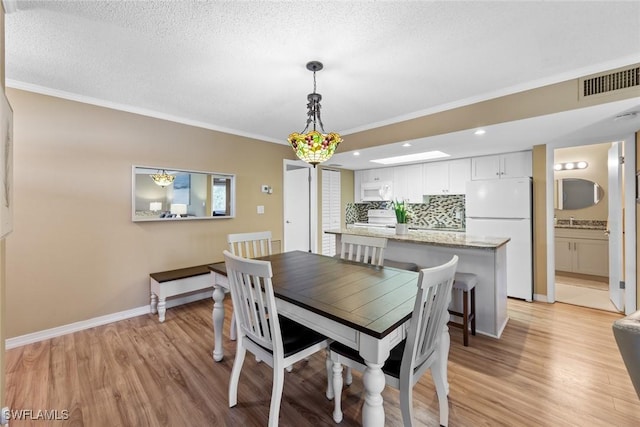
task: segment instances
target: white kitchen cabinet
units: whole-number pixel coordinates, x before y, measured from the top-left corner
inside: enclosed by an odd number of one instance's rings
[[[465,190],[466,182],[471,179],[471,163],[470,159],[458,159],[458,160],[435,162],[427,163],[423,164],[423,190],[425,195],[465,194]]]
[[[354,171],[354,203],[363,203],[361,190],[363,184],[382,182],[393,183],[394,179],[394,170],[394,167],[384,168],[360,170]],[[389,192],[388,197],[393,197],[394,190]],[[392,184],[390,188],[394,188]]]
[[[471,159],[471,180],[514,178],[525,177],[532,177],[532,155],[531,151],[508,153],[497,155],[477,157]]]
[[[423,164],[414,164],[410,165],[398,166],[393,168],[393,189],[394,199],[407,201],[411,203],[422,203],[423,189],[422,191],[423,175]]]
[[[560,271],[608,277],[609,273],[608,250],[608,238],[602,230],[567,229],[560,228],[556,228],[555,245],[555,270]]]
[[[393,166],[388,168],[380,168],[374,169],[362,170],[361,179],[361,183],[366,183],[382,181],[393,181],[394,177],[394,170]]]

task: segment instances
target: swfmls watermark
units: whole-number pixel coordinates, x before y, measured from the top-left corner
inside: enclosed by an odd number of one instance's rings
[[[5,424],[10,420],[19,420],[42,421],[63,421],[69,419],[69,410],[65,409],[12,409],[4,407],[2,410],[0,418],[0,424]]]

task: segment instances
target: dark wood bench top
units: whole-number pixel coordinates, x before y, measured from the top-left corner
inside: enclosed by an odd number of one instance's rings
[[[161,272],[153,273],[150,274],[150,277],[160,283],[175,280],[206,274],[210,274],[210,268],[209,270],[208,265],[203,265],[179,269]]]

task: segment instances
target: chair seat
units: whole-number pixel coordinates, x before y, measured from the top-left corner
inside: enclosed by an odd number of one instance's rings
[[[400,374],[400,369],[404,351],[406,340],[403,340],[391,350],[390,354],[383,367],[382,366],[382,371],[386,374],[395,378],[399,378]],[[365,366],[365,360],[359,355],[358,351],[342,344],[338,342],[333,342],[329,346],[330,350]]]
[[[467,292],[468,292],[477,285],[478,281],[477,275],[472,273],[456,272],[454,278],[453,288]]]
[[[301,351],[302,350],[326,340],[326,337],[288,318],[278,315],[282,336],[284,355],[285,358]],[[271,350],[262,346],[260,346],[270,353],[273,354]],[[248,336],[247,339],[251,340]]]

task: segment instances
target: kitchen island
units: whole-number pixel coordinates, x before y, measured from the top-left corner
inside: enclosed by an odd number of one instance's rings
[[[342,234],[347,234],[387,238],[388,242],[385,251],[385,259],[415,263],[420,268],[432,267],[449,261],[453,255],[457,255],[459,259],[457,271],[472,273],[478,275],[478,284],[476,288],[476,329],[478,333],[499,338],[507,322],[506,246],[510,239],[497,237],[473,236],[465,233],[422,230],[411,230],[405,235],[397,235],[394,229],[375,227],[349,227],[324,232],[336,235],[336,250],[340,252]],[[451,307],[461,312],[462,296],[455,293]]]

